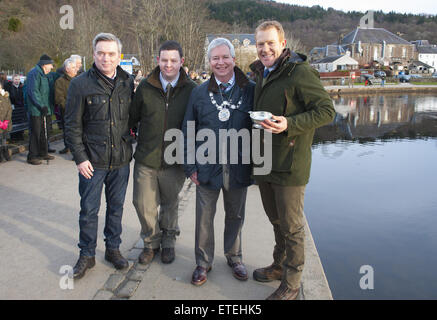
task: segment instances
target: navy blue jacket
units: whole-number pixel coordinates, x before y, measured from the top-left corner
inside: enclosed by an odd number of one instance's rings
[[[234,129],[238,131],[246,128],[250,139],[244,147],[249,147],[247,165],[242,162],[242,139],[238,138],[238,160],[236,164],[231,164],[230,153],[231,144],[229,137],[227,145],[228,149],[227,156],[227,162],[230,166],[230,180],[229,185],[231,189],[247,187],[252,184],[251,177],[252,167],[250,163],[250,143],[251,139],[250,135],[252,125],[248,111],[252,111],[255,83],[249,80],[243,72],[237,67],[235,67],[235,82],[232,94],[232,102],[236,105],[242,96],[242,103],[239,108],[234,110],[230,109],[230,119],[226,121],[219,121],[217,107],[212,103],[209,93],[212,92],[215,99],[220,106],[222,102],[217,83],[213,74],[210,79],[199,86],[193,89],[188,104],[182,128],[184,135],[184,143],[185,159],[184,166],[185,176],[190,177],[194,172],[198,172],[198,180],[202,186],[212,189],[218,190],[223,187],[223,166],[220,162],[219,145],[219,129]],[[215,135],[216,159],[215,163],[200,164],[196,158],[194,164],[189,164],[187,156],[190,151],[189,144],[191,143],[187,139],[188,121],[195,121],[195,127],[196,137],[200,130],[205,129],[213,130]],[[204,149],[206,146],[204,141],[195,141],[195,148],[196,152],[203,144],[202,150],[206,156],[209,151]],[[236,155],[237,150],[232,150]]]

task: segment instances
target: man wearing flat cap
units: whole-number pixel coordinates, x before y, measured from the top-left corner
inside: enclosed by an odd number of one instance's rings
[[[35,67],[28,73],[26,83],[26,100],[28,111],[30,115],[29,153],[28,151],[27,163],[34,165],[38,165],[42,163],[41,160],[51,160],[55,158],[48,154],[47,133],[47,124],[51,119],[52,112],[50,106],[50,88],[48,75],[53,68],[53,61],[48,55],[43,54]]]

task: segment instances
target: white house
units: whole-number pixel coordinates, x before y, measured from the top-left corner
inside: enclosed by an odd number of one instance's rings
[[[320,60],[316,61],[310,64],[318,71],[321,72],[330,72],[344,70],[353,70],[358,69],[358,61],[357,61],[346,54],[347,55],[332,56],[326,57]]]
[[[431,46],[419,46],[417,47],[418,55],[418,60],[432,67],[437,68],[437,47]]]

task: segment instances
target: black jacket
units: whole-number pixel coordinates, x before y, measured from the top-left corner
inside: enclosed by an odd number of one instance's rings
[[[18,106],[24,106],[23,87],[24,86],[20,83],[19,87],[17,88],[12,84],[6,89],[5,90],[9,92],[10,96],[11,103],[17,107]]]
[[[68,89],[65,116],[65,127],[66,141],[73,154],[76,165],[89,160],[94,168],[109,170],[117,169],[128,164],[132,158],[132,141],[128,124],[129,110],[132,99],[134,86],[132,77],[119,67],[117,67],[117,75],[113,92],[97,74],[94,65],[91,69],[72,80]]]

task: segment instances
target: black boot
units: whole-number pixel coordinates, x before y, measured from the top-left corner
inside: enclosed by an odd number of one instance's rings
[[[11,159],[11,153],[8,147],[9,146],[4,146],[2,149],[4,158],[6,161],[10,161]]]
[[[93,256],[86,256],[80,255],[79,259],[73,269],[73,278],[75,279],[79,279],[83,277],[84,276],[87,269],[90,269],[95,266],[95,257]]]
[[[0,163],[5,161],[3,154],[3,145],[0,150]]]
[[[105,254],[105,260],[112,263],[116,269],[123,269],[128,267],[129,265],[128,261],[123,257],[118,249],[114,250],[112,249],[106,249]]]

